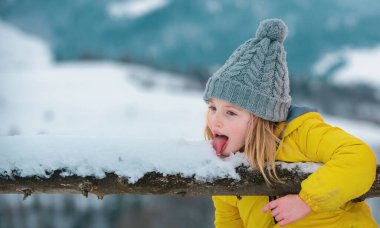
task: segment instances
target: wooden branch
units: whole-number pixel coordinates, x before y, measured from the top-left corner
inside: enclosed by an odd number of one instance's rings
[[[75,194],[80,193],[87,197],[89,193],[97,195],[100,200],[106,195],[115,194],[154,194],[179,195],[183,196],[188,195],[267,195],[280,196],[288,194],[299,194],[301,182],[311,173],[304,173],[298,167],[291,170],[282,169],[277,165],[278,176],[284,180],[285,184],[276,184],[272,186],[267,186],[262,175],[257,171],[248,170],[246,167],[241,166],[236,169],[242,180],[238,180],[227,178],[217,179],[212,182],[202,182],[198,181],[194,178],[184,178],[179,175],[168,175],[164,176],[156,172],[150,172],[134,184],[129,184],[125,178],[122,178],[113,173],[107,173],[105,178],[99,179],[90,176],[88,177],[70,176],[64,177],[60,176],[61,170],[55,170],[49,178],[31,177],[20,177],[16,174],[4,176],[0,175],[0,193],[4,194],[13,193],[19,193],[24,194],[24,199],[33,193],[68,193]],[[367,193],[353,201],[360,201],[368,198],[380,196],[380,165],[378,165],[376,179],[371,188]]]

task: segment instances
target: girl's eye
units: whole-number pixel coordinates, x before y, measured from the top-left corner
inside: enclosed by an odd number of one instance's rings
[[[214,111],[216,111],[216,107],[214,106],[209,106],[209,110]]]
[[[227,111],[227,114],[231,116],[233,116],[237,115],[237,114],[231,111]]]

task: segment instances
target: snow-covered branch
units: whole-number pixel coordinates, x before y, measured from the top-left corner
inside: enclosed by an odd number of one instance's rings
[[[237,153],[227,158],[222,159],[216,156],[209,142],[205,141],[192,142],[184,140],[146,141],[133,140],[120,137],[27,136],[26,136],[15,136],[11,137],[0,137],[0,193],[22,193],[25,197],[34,193],[82,193],[83,195],[94,194],[101,198],[105,195],[116,194],[149,194],[190,195],[271,195],[278,196],[300,192],[300,183],[309,175],[319,168],[322,164],[310,163],[277,163],[278,176],[283,179],[284,184],[267,185],[259,172],[249,168],[243,153]],[[377,166],[377,177],[371,189],[364,195],[360,199],[380,196],[380,167]]]

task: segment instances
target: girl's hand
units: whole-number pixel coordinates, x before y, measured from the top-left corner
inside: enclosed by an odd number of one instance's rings
[[[283,226],[298,220],[302,218],[308,214],[312,210],[298,195],[287,195],[285,196],[270,202],[263,207],[262,212],[265,213],[270,210],[273,216],[280,226]]]

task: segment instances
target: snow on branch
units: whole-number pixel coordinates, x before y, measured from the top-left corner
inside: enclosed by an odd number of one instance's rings
[[[259,172],[248,167],[243,154],[239,153],[233,156],[223,159],[216,156],[209,142],[191,142],[183,140],[150,141],[149,143],[141,140],[133,140],[120,137],[78,137],[56,136],[14,136],[10,137],[0,137],[0,193],[24,193],[24,198],[35,193],[80,193],[87,197],[90,194],[96,194],[100,200],[106,195],[115,194],[156,194],[179,195],[274,195],[278,196],[299,193],[301,181],[318,169],[322,165],[314,163],[285,163],[279,162],[276,167],[280,178],[284,180],[284,184],[267,185]],[[372,187],[367,193],[356,200],[380,196],[380,167],[377,166],[377,177]]]

